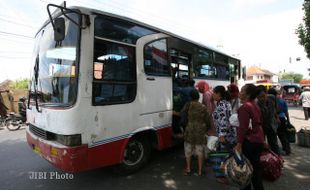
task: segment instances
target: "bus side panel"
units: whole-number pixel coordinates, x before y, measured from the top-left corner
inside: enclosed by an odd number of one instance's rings
[[[123,156],[124,148],[128,142],[128,138],[124,139],[100,145],[92,147],[89,148],[88,153],[88,165],[89,169],[93,169],[106,166],[113,165],[120,163],[122,162]]]
[[[158,150],[162,150],[168,148],[170,148],[172,145],[172,135],[173,133],[172,128],[170,123],[168,126],[169,127],[165,127],[157,130],[158,144]]]

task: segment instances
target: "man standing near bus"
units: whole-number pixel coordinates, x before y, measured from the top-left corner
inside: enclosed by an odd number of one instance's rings
[[[304,92],[302,92],[299,98],[299,100],[303,101],[302,102],[302,104],[304,112],[305,120],[308,120],[310,115],[310,87],[305,87],[304,90]]]

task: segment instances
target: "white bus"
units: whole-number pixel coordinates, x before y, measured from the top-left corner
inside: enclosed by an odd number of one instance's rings
[[[64,5],[60,6],[49,4],[47,8],[56,7],[56,11],[52,15],[48,10],[50,18],[37,33],[33,57],[34,66],[30,88],[27,115],[29,126],[27,130],[27,142],[33,150],[55,166],[65,171],[72,172],[83,171],[106,166],[119,164],[120,168],[129,171],[135,171],[143,166],[148,160],[152,149],[162,150],[173,146],[172,129],[173,97],[173,82],[179,78],[185,80],[192,79],[196,81],[207,80],[212,86],[219,85],[227,85],[238,80],[240,73],[240,60],[203,45],[191,41],[162,30],[128,18],[96,10],[79,7],[68,8]]]

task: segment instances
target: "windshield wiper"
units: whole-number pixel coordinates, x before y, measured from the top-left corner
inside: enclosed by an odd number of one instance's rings
[[[35,79],[34,84],[34,96],[36,108],[38,112],[41,112],[41,110],[39,110],[38,99],[38,93],[37,93],[39,73],[39,57],[38,55],[35,62],[34,71],[34,78],[35,76],[34,81]],[[28,103],[29,105],[29,102]]]

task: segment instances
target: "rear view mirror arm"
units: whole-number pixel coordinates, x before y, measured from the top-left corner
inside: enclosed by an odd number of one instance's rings
[[[80,28],[82,29],[86,29],[90,24],[90,22],[89,15],[81,13],[77,11],[67,8],[66,7],[66,3],[64,0],[63,6],[61,6],[53,4],[48,4],[47,6],[47,10],[49,17],[51,23],[54,30],[54,31],[56,30],[52,15],[50,11],[50,7],[54,7],[59,8],[64,16]],[[63,11],[65,10],[69,12],[71,12],[84,16],[86,20],[85,22],[86,26],[83,26],[76,22],[72,19],[66,15],[67,13]]]

